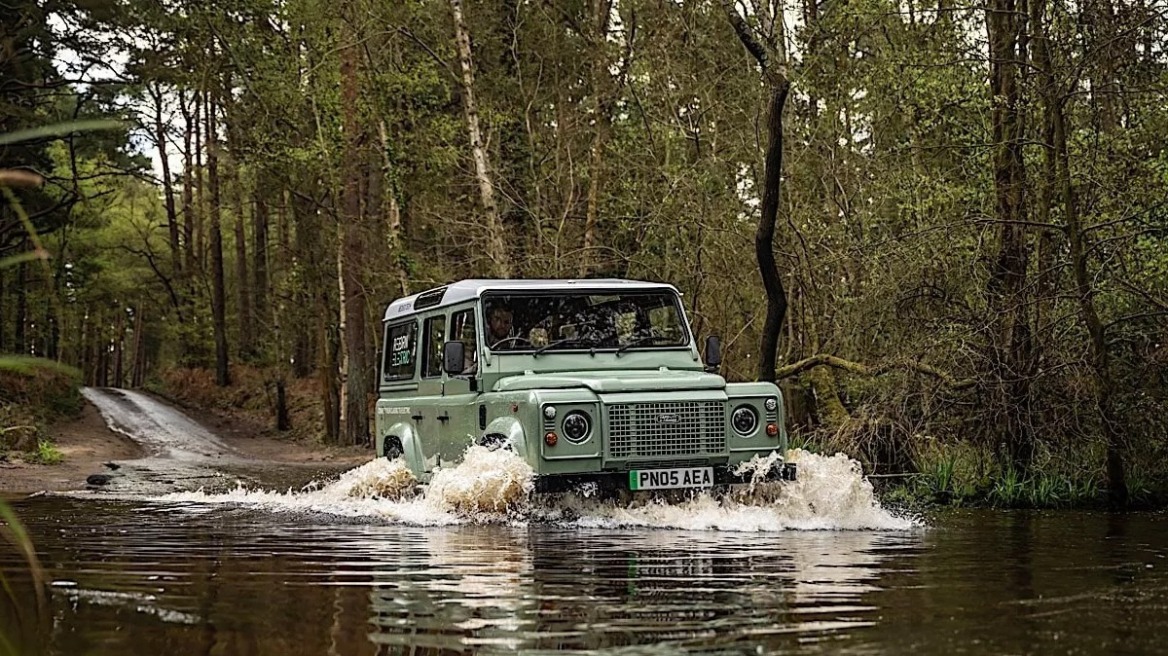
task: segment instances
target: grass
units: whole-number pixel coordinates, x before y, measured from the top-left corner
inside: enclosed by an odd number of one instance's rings
[[[821,453],[823,449],[821,444],[815,440],[812,434],[801,432],[791,432],[788,437],[788,449],[793,450],[800,449],[812,453]]]
[[[1043,509],[1101,507],[1106,503],[1106,483],[1102,450],[1092,445],[1061,451],[1045,451],[1040,454],[1031,470],[1024,474],[1002,463],[992,449],[957,440],[922,438],[912,442],[911,462],[916,471],[883,479],[873,479],[885,503],[919,509],[942,506],[962,506]],[[1132,503],[1139,507],[1152,507],[1168,498],[1168,477],[1155,454],[1131,454],[1127,463],[1127,482]],[[812,438],[802,436],[798,447],[818,450]]]
[[[932,467],[923,472],[921,483],[930,495],[936,499],[946,501],[953,498],[955,491],[954,480],[957,462],[955,455],[950,455],[936,461]]]
[[[29,462],[46,465],[56,465],[63,461],[64,457],[60,450],[48,440],[38,440],[36,449],[25,456]]]
[[[0,549],[13,549],[18,553],[30,578],[35,596],[35,608],[28,609],[28,599],[17,594],[16,582],[9,580],[11,569],[7,575],[4,570],[0,571],[0,607],[4,612],[0,614],[0,619],[6,623],[0,627],[0,656],[19,656],[30,652],[26,649],[36,640],[36,631],[48,617],[45,593],[45,578],[34,548],[25,528],[13,509],[0,500]],[[8,621],[14,622],[15,626],[8,625]]]

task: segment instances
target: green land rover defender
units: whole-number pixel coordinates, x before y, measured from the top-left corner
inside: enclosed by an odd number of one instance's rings
[[[795,478],[795,464],[782,462],[787,443],[780,390],[772,383],[729,383],[716,372],[721,359],[718,337],[707,338],[704,364],[688,325],[679,293],[672,285],[639,281],[590,279],[586,280],[466,280],[393,301],[386,310],[376,421],[376,454],[392,459],[402,457],[420,481],[426,482],[436,468],[456,466],[470,445],[512,449],[535,471],[537,492],[564,491],[592,481],[611,490],[645,490],[717,487],[744,482],[736,466],[757,456],[779,455],[767,471],[751,473],[772,480]]]

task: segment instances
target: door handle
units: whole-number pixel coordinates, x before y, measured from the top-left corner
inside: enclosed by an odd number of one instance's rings
[[[440,415],[436,417],[439,421],[445,422],[449,420],[450,418],[448,414],[444,413],[443,415]]]
[[[423,415],[417,414],[419,415],[411,415],[411,419],[415,421],[420,421],[424,419]]]

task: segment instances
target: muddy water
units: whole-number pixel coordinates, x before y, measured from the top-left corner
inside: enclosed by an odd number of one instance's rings
[[[521,467],[498,452],[476,452],[418,496],[397,463],[372,463],[332,480],[283,491],[253,484],[222,493],[189,492],[155,497],[88,493],[17,501],[45,570],[49,594],[39,617],[28,573],[8,550],[0,554],[0,565],[22,607],[22,617],[0,594],[2,635],[22,654],[312,654],[497,653],[572,650],[611,653],[850,653],[1088,654],[1161,653],[1168,634],[1168,520],[1164,515],[956,512],[923,521],[881,509],[849,460],[801,454],[800,483],[779,490],[763,488],[732,497],[616,504],[572,497],[535,503],[526,493],[528,478]]]

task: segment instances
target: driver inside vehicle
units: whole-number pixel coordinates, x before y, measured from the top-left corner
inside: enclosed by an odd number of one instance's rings
[[[512,334],[513,318],[511,310],[505,304],[499,303],[490,308],[488,315],[488,336],[487,343],[491,349],[509,346],[509,339],[513,344],[515,335]]]

